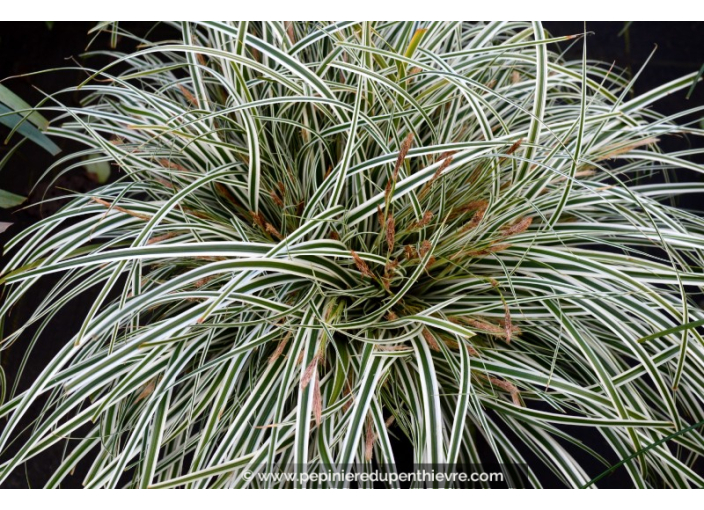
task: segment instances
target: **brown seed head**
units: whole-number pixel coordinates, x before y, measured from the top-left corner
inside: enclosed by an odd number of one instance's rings
[[[413,133],[409,133],[404,140],[401,145],[398,157],[394,168],[393,177],[394,182],[396,182],[398,172],[406,157],[409,151],[412,144],[414,138]]]
[[[405,247],[404,245],[404,254],[406,259],[408,260],[412,260],[418,258],[418,254],[414,246],[410,245],[406,245]]]
[[[506,154],[509,155],[513,154],[515,151],[519,149],[523,141],[523,137],[512,144],[510,148],[507,150]]]
[[[266,229],[266,225],[267,223],[262,213],[260,212],[249,211],[249,213],[253,220],[255,224],[265,230]]]
[[[510,343],[512,336],[512,324],[511,317],[508,305],[505,301],[504,303],[505,312],[504,321],[504,328],[506,336],[506,343]]]
[[[173,161],[165,158],[161,158],[156,161],[160,164],[160,165],[166,168],[178,170],[183,172],[187,172],[188,170],[184,167],[176,162]]]
[[[316,371],[318,363],[320,359],[320,353],[316,353],[313,358],[309,364],[306,368],[301,378],[301,388],[304,389],[306,388],[312,379],[313,376]]]
[[[453,158],[450,156],[444,159],[442,163],[435,172],[431,179],[425,184],[420,194],[420,198],[424,197],[433,185],[436,180],[440,177],[442,173],[451,163]]]
[[[386,228],[386,240],[389,252],[393,249],[395,241],[395,221],[393,216],[390,212],[387,217]]]
[[[189,102],[193,105],[197,107],[199,107],[198,99],[186,88],[182,85],[179,84],[178,87],[179,89]]]
[[[429,240],[425,240],[421,243],[420,256],[420,257],[424,257],[432,248],[432,245]]]
[[[272,189],[270,192],[270,196],[274,202],[277,206],[282,208],[284,207],[284,203],[278,195],[276,191]]]
[[[272,354],[269,359],[269,363],[273,363],[280,357],[284,350],[287,343],[292,335],[293,334],[289,331],[279,342],[275,350]]]
[[[111,204],[111,203],[96,197],[91,197],[91,200],[113,210],[118,211],[131,216],[144,220],[150,220],[151,216],[144,214],[138,213],[124,208]]]
[[[499,244],[495,244],[483,249],[478,250],[474,250],[465,252],[466,255],[472,257],[478,257],[487,255],[508,249],[511,245],[507,243],[501,243]]]
[[[385,191],[385,199],[388,200],[393,186],[397,182],[398,176],[399,171],[408,153],[412,144],[413,138],[413,134],[409,133],[403,141],[399,150],[399,154],[392,173],[391,179],[387,183]]]
[[[212,276],[205,277],[196,281],[194,284],[195,287],[198,288],[202,287],[215,278],[216,278],[216,275],[210,275]]]
[[[174,237],[180,234],[180,232],[170,232],[165,234],[151,238],[147,243],[148,245],[152,244],[155,244],[160,242]]]
[[[429,348],[435,351],[440,351],[440,348],[435,338],[432,333],[427,329],[429,328],[424,328],[422,332],[422,334],[427,343]]]
[[[318,371],[315,371],[315,377],[313,391],[313,398],[312,409],[315,422],[317,426],[320,426],[322,419],[322,397],[320,387],[320,381]]]
[[[425,211],[420,221],[414,222],[411,226],[411,230],[416,230],[424,227],[429,224],[433,217],[433,213],[430,211]]]
[[[502,234],[506,237],[522,233],[527,230],[532,223],[533,219],[532,217],[525,217],[512,225],[502,230]]]
[[[373,455],[373,449],[375,437],[373,430],[373,423],[372,418],[370,413],[366,420],[365,448],[365,453],[364,455],[367,462],[371,462]]]
[[[284,238],[282,236],[280,233],[274,226],[267,222],[265,226],[265,231],[280,240]]]
[[[366,276],[370,278],[374,278],[374,275],[365,261],[353,250],[350,250],[354,261],[357,268],[363,276]]]

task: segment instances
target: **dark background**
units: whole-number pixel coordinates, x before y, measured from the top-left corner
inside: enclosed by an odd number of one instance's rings
[[[94,67],[105,63],[104,57],[81,57],[92,37],[88,32],[95,24],[86,22],[59,22],[50,27],[45,22],[0,22],[0,79],[3,83],[30,104],[35,104],[44,97],[43,93],[53,93],[81,82],[88,75],[77,64]],[[588,22],[585,27],[591,33],[587,39],[588,58],[616,64],[632,75],[640,69],[657,44],[657,50],[633,88],[635,95],[686,74],[698,71],[704,62],[704,22]],[[13,226],[0,237],[0,246],[28,225],[56,211],[64,202],[58,201],[42,205],[35,205],[40,199],[65,195],[67,189],[83,193],[97,186],[82,170],[75,170],[59,178],[52,187],[49,178],[37,184],[38,179],[55,159],[32,143],[26,143],[0,173],[0,189],[31,197],[19,210],[9,211],[0,209],[0,222],[13,222]],[[20,389],[26,388],[60,347],[78,328],[86,308],[85,303],[73,301],[49,328],[53,338],[41,338],[20,381]],[[1,488],[39,487],[59,464],[61,450],[52,451],[30,460],[25,470],[19,468]],[[704,84],[700,83],[687,101],[687,89],[668,96],[653,106],[661,113],[670,114],[704,104]],[[43,291],[47,291],[54,282],[46,278],[5,319],[5,334],[17,329],[37,305]],[[30,334],[7,350],[0,352],[0,359],[10,385],[14,383]],[[583,33],[584,22],[545,22],[545,28],[555,36]],[[128,24],[127,28],[137,34],[144,34],[151,30],[153,39],[172,36],[167,29],[149,22]],[[631,485],[621,468],[600,483],[601,487],[622,487]],[[700,142],[670,137],[662,142],[666,150],[679,150]],[[704,211],[704,205],[696,195],[681,198],[681,207]],[[599,450],[599,437],[581,429],[567,431],[591,443]],[[562,45],[568,58],[581,59],[581,41],[573,45]],[[109,37],[103,34],[91,45],[91,50],[108,49]],[[398,459],[404,463],[411,460],[402,442],[396,446]],[[60,99],[66,104],[77,105],[80,98],[73,94],[63,94]],[[60,139],[63,156],[79,148]],[[134,43],[118,40],[118,49],[128,52],[134,50]],[[590,464],[588,459],[583,459],[594,477],[604,468]],[[27,75],[34,72],[67,67],[74,69]],[[8,145],[0,144],[0,160],[12,145]],[[80,480],[76,477],[63,486],[80,486]],[[9,131],[0,125],[0,136],[3,141]],[[701,175],[687,175],[689,179],[702,179]]]

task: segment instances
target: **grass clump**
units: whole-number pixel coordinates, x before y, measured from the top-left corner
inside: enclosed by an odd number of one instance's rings
[[[704,170],[690,160],[695,151],[663,153],[658,141],[669,135],[702,136],[702,130],[676,116],[665,118],[648,108],[662,96],[691,87],[693,75],[630,99],[630,83],[612,69],[582,61],[566,62],[556,53],[557,44],[573,37],[550,37],[539,23],[284,22],[172,24],[178,38],[157,43],[134,38],[139,48],[92,74],[79,88],[88,94],[81,108],[63,108],[59,95],[48,98],[39,110],[58,113],[49,134],[82,142],[86,150],[60,158],[55,165],[68,171],[88,156],[120,167],[120,178],[89,195],[78,195],[57,214],[36,223],[11,242],[12,257],[4,271],[4,315],[44,275],[59,274],[58,282],[24,327],[2,340],[8,346],[33,324],[39,337],[66,303],[90,289],[98,289],[79,330],[23,394],[12,395],[0,408],[6,420],[0,435],[0,452],[22,437],[0,467],[0,479],[56,443],[66,445],[64,460],[47,485],[57,487],[76,465],[86,465],[85,487],[252,487],[268,485],[242,473],[275,472],[284,465],[302,471],[355,464],[396,466],[392,435],[407,441],[415,462],[440,465],[503,463],[509,486],[542,486],[547,470],[565,486],[584,487],[599,471],[588,472],[580,458],[620,458],[634,487],[687,487],[704,485],[695,465],[704,447],[701,431],[704,357],[699,325],[704,315],[694,300],[702,284],[703,218],[668,204],[667,197],[703,189],[686,181],[686,173]],[[574,433],[578,427],[594,430],[608,450],[595,452]],[[25,435],[21,430],[31,405],[41,400],[44,409]],[[656,184],[641,179],[652,174],[678,175],[679,181]],[[115,25],[122,38],[134,37]]]

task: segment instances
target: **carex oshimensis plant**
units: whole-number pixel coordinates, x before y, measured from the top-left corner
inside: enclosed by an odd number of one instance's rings
[[[658,143],[670,135],[700,137],[704,132],[689,120],[702,106],[667,118],[649,109],[660,97],[692,87],[694,74],[634,97],[630,80],[613,68],[586,59],[566,63],[558,52],[568,44],[587,45],[582,35],[552,38],[539,23],[287,22],[207,22],[169,24],[178,37],[163,41],[143,41],[114,24],[109,30],[136,43],[134,54],[114,54],[114,63],[86,75],[82,107],[62,107],[60,94],[48,98],[38,109],[54,116],[49,134],[79,142],[86,148],[57,161],[54,166],[68,172],[88,155],[119,168],[119,178],[87,195],[77,194],[61,211],[20,233],[6,248],[12,255],[3,273],[5,315],[43,275],[59,275],[58,282],[19,331],[7,332],[2,345],[37,340],[66,303],[93,288],[81,327],[25,392],[9,395],[2,407],[0,480],[52,446],[64,445],[63,461],[46,485],[54,488],[82,464],[85,487],[292,487],[303,481],[261,480],[251,473],[306,473],[345,467],[397,469],[392,437],[405,441],[415,463],[440,466],[500,464],[509,487],[540,486],[548,477],[570,487],[597,486],[595,478],[616,461],[635,487],[690,487],[704,484],[695,464],[703,451],[704,352],[700,330],[704,314],[694,299],[702,284],[704,220],[672,205],[671,197],[704,188],[687,180],[704,168],[690,160],[697,150],[665,154]],[[663,174],[665,184],[642,177]],[[582,441],[580,430],[599,442]]]

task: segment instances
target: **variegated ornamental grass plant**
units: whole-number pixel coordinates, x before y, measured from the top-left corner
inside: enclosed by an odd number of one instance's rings
[[[141,40],[117,25],[98,25],[136,43],[133,54],[114,53],[114,64],[87,74],[82,107],[65,108],[58,93],[39,105],[39,111],[54,117],[49,134],[83,143],[84,150],[60,158],[54,166],[69,172],[89,155],[119,167],[119,178],[88,195],[77,195],[61,211],[23,231],[5,249],[12,255],[3,273],[3,316],[46,274],[61,276],[21,330],[4,332],[3,345],[30,345],[69,301],[97,288],[80,328],[26,391],[8,396],[0,408],[0,481],[57,443],[64,446],[63,462],[46,485],[58,487],[76,466],[86,466],[85,487],[291,487],[297,483],[260,481],[244,472],[315,471],[357,463],[359,469],[395,465],[392,435],[406,441],[415,462],[439,465],[502,463],[510,487],[541,486],[548,473],[568,487],[599,486],[595,478],[612,464],[586,469],[584,457],[619,459],[634,487],[692,487],[704,485],[697,463],[703,452],[704,344],[699,330],[704,314],[694,300],[703,283],[704,219],[672,205],[671,197],[704,189],[690,179],[704,169],[690,159],[698,151],[663,153],[658,143],[667,136],[700,137],[704,132],[690,121],[703,107],[665,118],[649,108],[664,95],[684,92],[698,79],[693,74],[633,98],[631,80],[614,68],[586,60],[564,62],[559,52],[568,44],[586,44],[583,37],[551,37],[539,23],[287,22],[205,22],[170,25],[175,37],[164,41]],[[580,439],[582,429],[602,439],[591,444]],[[642,178],[662,173],[666,185]]]

